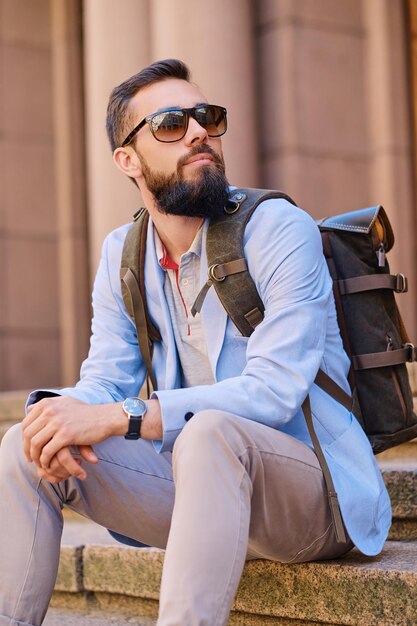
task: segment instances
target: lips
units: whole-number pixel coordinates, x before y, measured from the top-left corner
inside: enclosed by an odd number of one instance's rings
[[[214,161],[213,156],[209,153],[199,153],[186,160],[187,161],[183,164],[185,165],[190,164],[197,161],[203,160],[207,160]]]

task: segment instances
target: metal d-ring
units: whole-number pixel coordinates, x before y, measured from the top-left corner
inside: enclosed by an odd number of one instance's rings
[[[216,275],[214,273],[215,269],[221,264],[214,264],[210,266],[208,270],[209,277],[213,280],[217,282],[221,282],[221,281],[225,280],[226,276],[220,277],[216,277]]]
[[[247,195],[241,192],[238,192],[232,196],[229,200],[230,208],[226,205],[224,208],[225,213],[231,215],[237,212],[239,209],[242,203],[246,200],[247,196]]]

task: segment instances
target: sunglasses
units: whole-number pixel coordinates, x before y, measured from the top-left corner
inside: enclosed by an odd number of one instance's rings
[[[139,130],[147,123],[152,133],[156,140],[165,143],[169,143],[176,142],[182,139],[187,133],[190,116],[197,121],[199,125],[205,129],[209,137],[220,137],[227,131],[227,112],[225,108],[217,105],[202,104],[198,106],[190,108],[180,108],[174,107],[165,109],[152,114],[146,117],[130,132],[122,143],[121,147],[128,145]]]

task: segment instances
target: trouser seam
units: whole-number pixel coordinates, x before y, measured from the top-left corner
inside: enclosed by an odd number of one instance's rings
[[[233,561],[232,562],[232,567],[231,567],[226,587],[226,591],[224,595],[223,600],[219,606],[218,610],[215,617],[217,622],[218,616],[225,612],[225,608],[227,611],[227,615],[230,613],[230,608],[225,606],[229,599],[231,590],[230,589],[233,578],[233,571],[236,565],[236,560],[241,539],[243,519],[242,512],[242,486],[245,476],[246,476],[249,481],[250,479],[245,468],[242,468],[242,477],[240,481],[239,488],[239,531],[236,543]],[[221,625],[224,622],[220,622]]]
[[[98,456],[99,461],[118,467],[125,469],[129,471],[149,477],[167,481],[168,482],[174,482],[173,478],[162,476],[152,473],[147,472],[113,461],[99,457]]]
[[[286,454],[282,454],[277,452],[268,450],[264,450],[252,444],[248,444],[243,451],[237,454],[240,461],[241,457],[247,454],[248,450],[251,449],[255,450],[262,455],[270,455],[279,458],[283,458],[288,460],[288,461],[297,463],[305,466],[322,474],[321,468],[306,462],[304,460],[293,457]]]
[[[286,565],[291,563],[301,555],[312,548],[313,546],[327,535],[332,528],[333,524],[331,522],[323,533],[313,541],[307,546],[304,548],[298,551],[294,557],[288,561],[285,561]]]
[[[34,529],[33,538],[31,548],[23,581],[21,586],[21,590],[17,599],[15,605],[11,618],[12,620],[16,621],[16,615],[18,608],[28,577],[34,550],[35,541],[39,517],[39,514],[41,499],[39,495],[39,490],[42,480],[40,479],[37,486],[36,491],[38,498],[36,513]]]

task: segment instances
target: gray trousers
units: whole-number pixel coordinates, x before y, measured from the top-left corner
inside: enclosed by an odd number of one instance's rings
[[[151,442],[113,437],[94,447],[100,460],[97,465],[87,465],[88,478],[84,481],[71,478],[56,485],[38,479],[33,463],[28,463],[24,457],[19,426],[11,428],[3,439],[0,455],[0,626],[39,626],[43,621],[54,586],[57,571],[63,522],[61,509],[64,504],[104,526],[152,546],[166,548],[161,589],[158,626],[221,626],[226,624],[246,559],[260,558],[292,563],[340,556],[352,547],[351,541],[341,545],[336,542],[321,471],[314,453],[308,446],[285,434],[255,422],[219,411],[205,411],[195,415],[187,424],[176,442],[173,453],[156,454]]]

